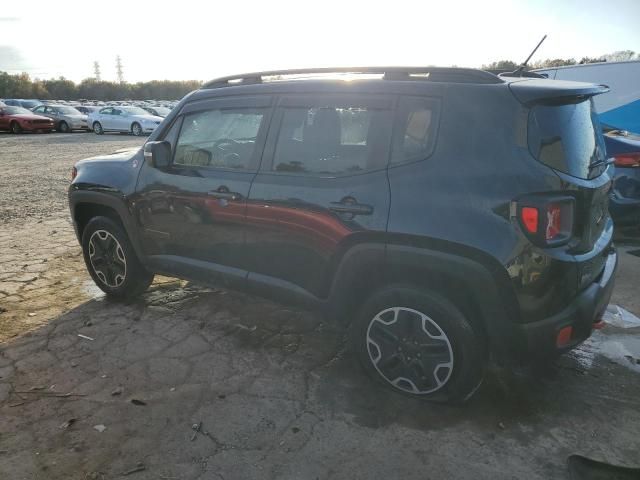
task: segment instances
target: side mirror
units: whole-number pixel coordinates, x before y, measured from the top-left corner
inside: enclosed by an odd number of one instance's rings
[[[144,145],[144,157],[146,162],[147,160],[152,167],[161,169],[166,168],[170,165],[171,159],[171,146],[169,142],[165,141],[154,141],[148,142]]]

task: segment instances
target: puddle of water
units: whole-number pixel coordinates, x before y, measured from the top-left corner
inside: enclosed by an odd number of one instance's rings
[[[576,350],[569,354],[583,369],[588,370],[594,366],[597,356],[603,356],[611,361],[640,374],[640,337],[634,335],[610,334],[597,331]]]

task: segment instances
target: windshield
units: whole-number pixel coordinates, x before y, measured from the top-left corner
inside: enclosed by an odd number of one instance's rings
[[[76,108],[68,106],[58,106],[60,107],[55,107],[55,109],[58,113],[70,115],[77,115],[81,114]]]
[[[529,148],[534,157],[549,167],[579,178],[591,178],[599,174],[601,170],[590,168],[591,164],[605,160],[605,150],[601,130],[591,100],[576,103],[557,105],[539,105],[532,108],[530,113],[528,130]]]
[[[171,111],[167,108],[163,107],[153,107],[153,111],[154,110],[160,115],[169,115],[167,114]]]
[[[149,115],[149,113],[143,109],[138,107],[119,107],[125,112],[126,112],[131,115]]]
[[[23,107],[28,108],[33,108],[43,103],[41,102],[32,100],[28,100],[26,101],[22,101],[20,102]]]
[[[32,115],[34,113],[26,109],[21,107],[17,107],[10,106],[6,107],[3,107],[2,110],[5,113],[10,115],[19,114],[28,114]]]

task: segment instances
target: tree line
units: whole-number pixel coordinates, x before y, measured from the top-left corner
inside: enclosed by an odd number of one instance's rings
[[[170,100],[179,99],[189,92],[198,89],[203,83],[195,80],[181,81],[158,80],[133,83],[103,81],[96,78],[87,78],[78,84],[63,77],[48,80],[32,79],[27,73],[17,74],[11,74],[0,71],[0,98],[26,98],[68,100],[86,99],[107,101],[118,100],[142,100],[147,99]],[[612,62],[634,60],[640,60],[640,53],[629,50],[615,52],[598,57],[584,57],[579,60],[572,58],[565,59],[559,58],[533,62],[526,68],[531,69],[600,62]],[[511,60],[499,60],[482,66],[483,69],[512,70],[518,68],[519,64]]]
[[[562,59],[564,58],[547,59],[530,63],[527,68],[528,70],[546,68],[593,63],[606,62],[615,62],[640,60],[640,54],[630,50],[624,50],[606,54],[600,57],[584,57],[579,60],[572,58]],[[483,69],[494,70],[515,70],[520,64],[511,60],[499,60],[482,66]]]
[[[32,79],[27,73],[17,74],[11,74],[0,71],[0,98],[26,98],[68,100],[86,99],[107,101],[118,100],[142,100],[146,99],[169,100],[179,99],[189,92],[198,89],[203,83],[195,80],[181,81],[158,80],[134,83],[101,81],[94,78],[89,78],[77,83],[63,77],[48,80]]]

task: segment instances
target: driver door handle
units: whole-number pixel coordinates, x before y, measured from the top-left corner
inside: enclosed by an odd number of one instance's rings
[[[237,192],[232,192],[225,186],[220,186],[217,190],[213,190],[208,192],[208,196],[213,198],[233,201],[242,200],[242,195]]]
[[[339,213],[358,215],[371,215],[373,212],[373,207],[369,205],[356,203],[347,202],[341,201],[343,202],[331,202],[329,209],[334,212]]]

